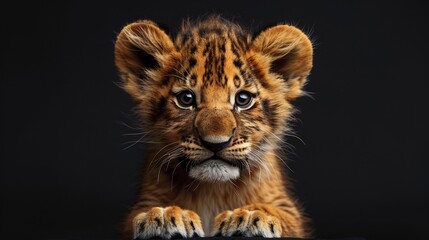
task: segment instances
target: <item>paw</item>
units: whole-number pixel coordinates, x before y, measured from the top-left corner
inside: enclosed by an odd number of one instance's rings
[[[203,237],[204,234],[199,216],[195,212],[188,210],[182,210],[181,208],[173,206],[164,208],[159,207],[155,207],[146,212],[141,213],[136,216],[133,221],[134,239],[162,238],[165,239],[188,238],[197,237]]]
[[[239,208],[232,211],[226,211],[218,215],[215,219],[214,228],[213,226],[212,236],[217,236],[228,237],[235,236],[256,237],[275,238],[281,237],[282,229],[280,222],[277,217],[271,216],[262,211],[257,210],[253,211],[246,210],[246,209]]]

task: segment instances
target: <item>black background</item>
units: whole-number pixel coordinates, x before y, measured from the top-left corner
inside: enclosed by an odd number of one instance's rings
[[[144,146],[137,145],[123,151],[125,142],[138,139],[122,135],[138,131],[125,127],[123,123],[135,126],[131,110],[134,102],[114,83],[119,80],[113,62],[114,38],[124,25],[139,19],[151,19],[167,27],[172,34],[176,33],[182,18],[219,13],[255,30],[281,22],[292,23],[310,34],[315,44],[314,67],[306,89],[313,94],[314,100],[308,97],[297,100],[295,104],[301,111],[295,124],[296,133],[306,144],[295,138],[286,139],[296,148],[289,156],[294,173],[289,172],[295,183],[295,191],[313,219],[317,236],[325,238],[361,236],[371,239],[398,238],[416,239],[428,237],[425,233],[429,225],[428,202],[428,90],[428,15],[424,5],[410,2],[392,3],[329,1],[194,1],[177,1],[173,3],[152,0],[145,2],[96,3],[82,2],[45,2],[1,4],[1,123],[2,127],[1,164],[1,239],[13,238],[54,239],[85,237],[90,239],[117,238],[121,220],[136,197]]]

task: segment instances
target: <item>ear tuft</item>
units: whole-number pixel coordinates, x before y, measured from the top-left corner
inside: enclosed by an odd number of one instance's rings
[[[252,46],[252,50],[264,56],[269,60],[270,72],[274,73],[282,77],[286,81],[289,90],[286,97],[290,100],[300,96],[307,77],[310,73],[312,67],[313,51],[311,42],[307,36],[301,31],[293,26],[285,25],[279,25],[267,29],[259,34],[254,40]]]

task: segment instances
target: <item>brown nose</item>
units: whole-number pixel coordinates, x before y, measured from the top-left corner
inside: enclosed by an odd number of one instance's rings
[[[236,122],[234,116],[230,110],[214,109],[202,109],[198,114],[195,120],[195,126],[198,131],[199,136],[203,145],[208,149],[214,152],[220,151],[230,145],[236,126]]]

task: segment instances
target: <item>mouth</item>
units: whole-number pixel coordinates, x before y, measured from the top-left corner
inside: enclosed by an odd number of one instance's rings
[[[187,168],[189,177],[206,182],[224,182],[236,179],[240,176],[240,171],[241,169],[240,165],[234,162],[228,161],[216,156],[214,156],[208,159],[196,162],[192,161],[187,163],[188,167]]]

